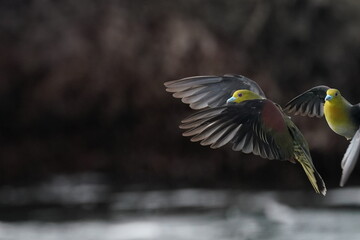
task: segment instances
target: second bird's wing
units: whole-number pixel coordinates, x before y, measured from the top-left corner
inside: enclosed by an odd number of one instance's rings
[[[274,103],[266,99],[259,99],[255,100],[250,100],[235,104],[207,109],[196,112],[183,120],[179,128],[187,130],[182,134],[185,136],[192,136],[191,141],[201,141],[200,145],[210,145],[211,148],[218,148],[228,143],[232,143],[233,150],[237,151],[241,151],[245,153],[253,153],[262,157],[270,159],[288,160],[292,158],[292,145],[289,147],[282,147],[277,140],[280,138],[285,141],[285,145],[289,142],[292,144],[283,116]]]
[[[342,173],[340,184],[340,186],[344,186],[355,166],[359,156],[360,150],[360,129],[358,129],[355,134],[350,143],[342,160],[341,165],[343,170]]]
[[[208,107],[214,107],[226,105],[226,100],[231,97],[236,90],[245,89],[252,91],[265,98],[265,95],[257,83],[241,75],[225,75],[223,76],[198,76],[165,82],[166,91],[173,92],[173,96],[176,98],[181,98],[183,103],[189,104],[192,109],[202,109]]]
[[[322,117],[323,115],[323,106],[325,101],[326,93],[329,88],[330,87],[324,86],[318,86],[308,90],[294,98],[286,104],[284,110],[288,111],[289,113],[294,112],[295,115],[299,114],[303,116],[315,117]]]

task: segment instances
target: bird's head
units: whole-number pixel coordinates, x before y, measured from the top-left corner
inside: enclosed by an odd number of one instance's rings
[[[231,97],[227,100],[227,104],[228,103],[232,102],[239,103],[243,101],[256,99],[260,99],[263,97],[261,97],[257,94],[249,90],[241,89],[243,90],[238,90],[233,93],[232,97]]]
[[[327,94],[325,98],[325,101],[333,102],[341,100],[341,95],[339,90],[335,89],[328,89],[326,93]]]

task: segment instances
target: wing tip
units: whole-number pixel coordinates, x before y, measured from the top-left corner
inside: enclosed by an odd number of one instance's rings
[[[326,188],[323,189],[319,192],[324,196],[326,196],[327,190]]]
[[[344,187],[349,177],[349,175],[343,174],[342,173],[341,179],[339,185],[340,187]]]
[[[172,81],[167,81],[163,83],[164,86],[168,88],[172,85],[177,81],[179,80],[170,80]]]

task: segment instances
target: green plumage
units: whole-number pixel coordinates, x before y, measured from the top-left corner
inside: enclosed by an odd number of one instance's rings
[[[287,121],[288,128],[291,134],[293,139],[294,152],[294,157],[302,166],[310,182],[317,193],[322,193],[324,196],[326,193],[326,188],[323,180],[321,176],[317,171],[313,164],[309,149],[307,142],[304,137],[292,121],[289,118]]]

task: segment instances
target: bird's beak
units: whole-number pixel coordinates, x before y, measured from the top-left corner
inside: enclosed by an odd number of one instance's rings
[[[237,99],[235,97],[231,97],[225,102],[230,103],[228,102],[233,102]]]
[[[325,101],[328,101],[332,99],[333,97],[331,95],[327,95],[325,98]]]

